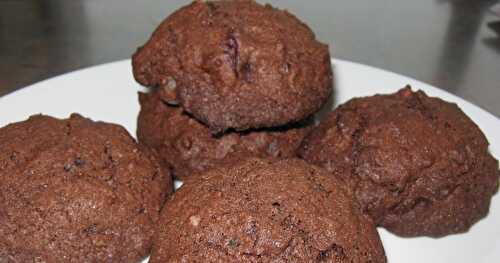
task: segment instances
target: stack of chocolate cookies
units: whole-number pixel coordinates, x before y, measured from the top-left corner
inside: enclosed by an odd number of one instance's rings
[[[439,237],[464,232],[488,213],[491,199],[498,189],[500,174],[497,161],[488,151],[488,141],[479,128],[455,105],[407,87],[395,93],[353,99],[340,106],[314,126],[314,116],[325,104],[332,93],[332,70],[328,46],[318,42],[310,29],[290,13],[248,0],[196,1],[172,14],[156,29],[150,40],[133,55],[133,73],[137,81],[148,88],[148,93],[139,93],[140,110],[137,129],[138,144],[121,126],[89,120],[77,114],[61,120],[39,114],[0,129],[0,262],[137,262],[152,252],[149,262],[386,262],[385,252],[375,227],[383,227],[398,235]],[[173,194],[173,176],[185,183]]]
[[[185,183],[166,204],[161,216],[150,262],[385,262],[384,250],[375,227],[370,218],[362,214],[348,188],[328,172],[296,158],[303,140],[313,127],[313,115],[323,107],[332,93],[332,70],[328,46],[317,41],[312,31],[304,24],[288,12],[261,5],[253,1],[196,1],[174,13],[161,23],[148,42],[133,55],[133,72],[137,81],[150,89],[148,93],[139,93],[141,109],[138,119],[137,137],[139,141],[157,152],[163,163],[163,167]]]
[[[139,115],[137,133],[139,141],[159,152],[165,167],[179,179],[184,179],[217,166],[250,156],[287,158],[296,156],[296,152],[310,126],[312,117],[326,102],[332,91],[332,72],[328,46],[317,41],[314,34],[309,28],[290,13],[249,1],[218,1],[208,2],[196,1],[174,13],[159,25],[149,41],[133,55],[133,73],[138,83],[151,88],[149,94],[140,94],[141,111]]]

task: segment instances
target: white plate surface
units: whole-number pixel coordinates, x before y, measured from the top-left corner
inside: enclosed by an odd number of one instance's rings
[[[99,120],[121,124],[135,136],[136,120],[139,109],[136,92],[142,88],[132,78],[130,59],[81,70],[44,81],[25,88],[0,98],[0,127],[12,122],[25,120],[30,115],[40,113],[62,118],[67,118],[71,112],[78,112],[95,120]],[[426,238],[401,238],[393,235],[382,229],[379,230],[389,262],[394,263],[406,262],[411,263],[434,262],[472,262],[485,263],[500,262],[500,194],[494,197],[488,216],[473,226],[468,233],[450,236],[438,239]],[[439,97],[445,100],[457,103],[466,114],[477,123],[487,137],[491,145],[490,150],[496,158],[500,158],[500,119],[472,104],[446,92],[416,80],[379,69],[342,60],[333,60],[335,75],[335,98],[336,104],[344,102],[352,97],[367,96],[379,93],[392,93],[409,83],[415,89],[424,90],[428,95]]]

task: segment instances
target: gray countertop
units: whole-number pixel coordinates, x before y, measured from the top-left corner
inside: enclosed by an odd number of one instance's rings
[[[461,0],[382,0],[378,1],[288,0],[269,0],[272,4],[289,10],[308,23],[321,41],[329,43],[334,57],[359,62],[409,76],[446,90],[482,107],[500,117],[500,36],[488,24],[500,20],[491,9],[499,1]],[[172,11],[189,2],[177,0],[145,0],[141,1],[125,0],[0,0],[0,96],[41,80],[77,69],[130,57],[137,47],[143,44],[160,21]]]

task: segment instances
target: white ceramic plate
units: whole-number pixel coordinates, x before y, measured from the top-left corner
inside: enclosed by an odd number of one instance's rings
[[[93,119],[121,124],[126,127],[131,134],[135,135],[136,119],[139,109],[136,92],[141,89],[132,77],[130,61],[126,60],[81,70],[41,82],[0,98],[0,127],[12,122],[25,120],[29,115],[41,113],[66,119],[73,111]],[[438,239],[424,238],[401,238],[393,235],[382,229],[379,230],[389,262],[395,263],[450,262],[459,263],[481,262],[485,263],[500,262],[500,197],[497,193],[493,200],[488,217],[475,224],[468,233],[450,236]],[[335,75],[335,100],[337,105],[353,97],[372,95],[376,93],[392,93],[409,83],[415,89],[422,89],[429,95],[457,103],[465,113],[477,123],[490,141],[490,149],[494,156],[500,158],[500,120],[482,109],[455,96],[424,83],[399,75],[367,66],[340,60],[333,60]]]

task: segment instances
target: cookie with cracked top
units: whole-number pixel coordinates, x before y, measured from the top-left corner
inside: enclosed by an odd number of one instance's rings
[[[297,18],[286,11],[279,10],[268,5],[264,6],[250,0],[237,0],[235,1],[197,1],[180,9],[165,19],[154,32],[148,42],[137,50],[132,59],[134,78],[144,86],[163,88],[164,99],[173,104],[180,104],[188,112],[205,124],[215,133],[229,129],[244,130],[251,128],[273,127],[299,121],[318,111],[327,100],[332,90],[332,71],[328,46],[317,41],[313,32]]]
[[[153,154],[135,142],[125,129],[117,125],[100,122],[94,122],[74,113],[70,118],[63,120],[41,115],[32,116],[26,121],[10,124],[0,129],[0,214],[0,262],[137,262],[149,253],[152,245],[152,237],[165,197],[173,191],[170,175],[163,172]]]
[[[498,162],[488,151],[488,142],[481,130],[459,108],[456,104],[446,102],[438,98],[429,97],[422,91],[413,92],[409,86],[393,94],[356,98],[340,106],[325,119],[320,124],[304,141],[300,154],[307,161],[324,167],[328,170],[341,175],[350,185],[363,210],[372,217],[377,224],[401,236],[428,236],[439,237],[451,234],[465,232],[476,222],[487,215],[492,197],[498,188],[499,176]]]
[[[303,139],[312,128],[312,120],[305,123],[290,125],[272,129],[248,130],[244,132],[229,131],[223,134],[216,136],[211,133],[208,128],[184,112],[182,108],[169,105],[163,101],[159,92],[147,93],[139,93],[139,100],[141,107],[138,119],[137,133],[138,141],[156,150],[164,168],[171,171],[176,178],[183,180],[189,177],[195,177],[200,173],[226,163],[230,163],[250,156],[257,157],[267,157],[286,158],[295,157]]]
[[[211,170],[196,180],[188,180],[166,203],[162,213],[150,261],[154,263],[161,262],[352,262],[356,263],[373,262],[385,262],[384,251],[377,232],[371,220],[361,214],[352,197],[341,183],[322,169],[298,159],[277,160],[263,159],[248,159],[239,163]]]

